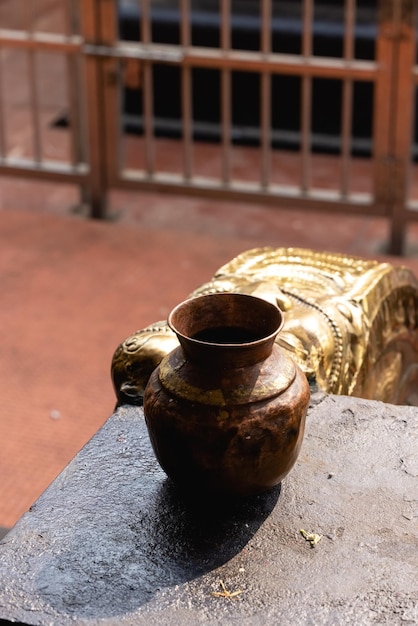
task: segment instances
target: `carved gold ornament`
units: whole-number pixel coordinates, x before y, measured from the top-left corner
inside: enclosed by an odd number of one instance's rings
[[[314,385],[329,393],[350,395],[399,404],[418,404],[418,281],[409,269],[385,263],[337,254],[321,253],[304,249],[263,247],[244,252],[219,269],[211,280],[194,291],[189,297],[211,293],[227,292],[246,293],[263,298],[277,305],[285,312],[284,329],[278,334],[277,341],[299,365]],[[112,363],[112,378],[119,404],[128,403],[141,403],[144,390],[150,374],[165,356],[178,345],[177,338],[165,322],[159,322],[138,331],[124,341],[115,352]]]

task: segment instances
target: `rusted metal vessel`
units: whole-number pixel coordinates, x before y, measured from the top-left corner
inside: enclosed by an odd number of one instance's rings
[[[275,340],[283,324],[283,315],[279,308],[263,299],[249,295],[234,293],[217,293],[193,298],[178,305],[169,316],[169,325],[177,336],[180,345],[164,358],[152,375],[145,390],[144,409],[148,430],[157,459],[168,476],[182,488],[226,495],[246,496],[261,493],[278,484],[293,467],[301,447],[310,392],[306,376]]]

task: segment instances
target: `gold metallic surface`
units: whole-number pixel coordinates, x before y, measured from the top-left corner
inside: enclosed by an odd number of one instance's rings
[[[119,404],[135,404],[142,403],[143,392],[152,372],[160,363],[163,357],[179,345],[177,338],[165,322],[161,321],[137,331],[118,346],[113,356],[111,371],[114,386]]]
[[[418,281],[408,269],[339,254],[321,253],[303,249],[265,247],[244,252],[219,269],[212,280],[195,290],[189,297],[210,293],[231,292],[253,294],[276,304],[285,312],[285,325],[276,340],[319,388],[330,393],[351,395],[398,404],[418,404]],[[148,377],[164,355],[178,345],[176,337],[165,323],[159,323],[133,334],[117,349],[112,364],[112,375],[118,402],[140,402]]]
[[[210,406],[215,406],[219,407],[252,403],[273,397],[285,391],[295,379],[296,373],[295,363],[288,353],[276,349],[271,356],[269,364],[270,369],[265,369],[257,385],[251,384],[242,385],[243,379],[246,380],[250,368],[238,368],[235,373],[231,368],[230,375],[230,382],[227,388],[196,385],[177,374],[185,368],[186,360],[184,354],[176,354],[161,363],[160,368],[160,380],[165,389],[180,398],[191,399],[196,402]],[[208,384],[212,380],[211,372],[207,372]],[[215,377],[217,383],[220,377]]]

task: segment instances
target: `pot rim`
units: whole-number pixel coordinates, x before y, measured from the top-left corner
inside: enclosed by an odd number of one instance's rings
[[[274,340],[278,333],[282,330],[284,323],[284,313],[278,306],[263,298],[249,294],[227,291],[229,292],[219,292],[208,294],[204,294],[188,298],[176,305],[169,314],[167,322],[171,330],[180,338],[188,342],[196,345],[229,348],[241,348],[247,346],[256,346]],[[257,301],[264,307],[279,314],[277,325],[273,331],[258,338],[250,341],[234,342],[229,343],[225,342],[204,341],[191,336],[180,331],[172,319],[178,312],[182,308],[192,302],[201,301],[206,299],[230,297],[232,296],[236,298],[253,302]]]

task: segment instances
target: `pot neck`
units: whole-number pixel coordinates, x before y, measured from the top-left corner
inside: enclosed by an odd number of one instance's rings
[[[252,342],[227,344],[207,342],[201,341],[181,335],[177,335],[180,344],[186,359],[202,367],[207,367],[211,366],[224,368],[231,367],[248,367],[267,359],[271,354],[275,339],[275,335]]]

